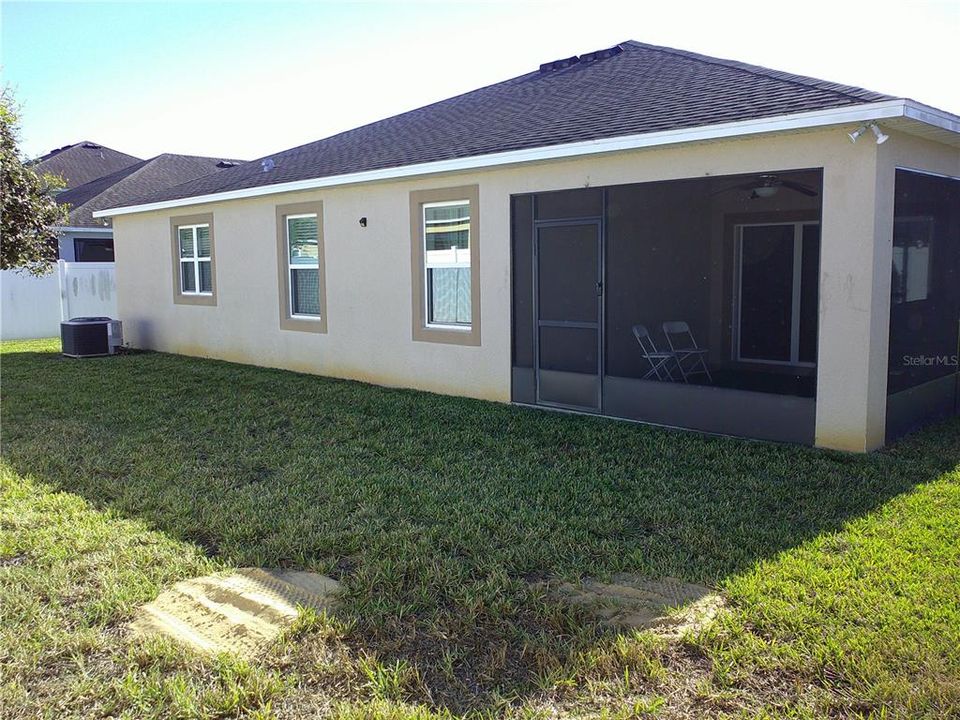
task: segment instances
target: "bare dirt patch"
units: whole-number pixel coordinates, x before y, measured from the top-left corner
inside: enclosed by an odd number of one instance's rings
[[[165,635],[198,651],[212,654],[227,652],[249,657],[255,655],[278,637],[295,619],[301,606],[320,610],[333,609],[341,584],[328,577],[307,572],[275,569],[245,568],[226,576],[210,575],[179,582],[152,602],[140,608],[129,629],[136,635]]]
[[[20,553],[17,554],[0,557],[0,567],[14,567],[25,564],[27,561],[27,555]]]
[[[585,578],[581,583],[547,583],[549,593],[568,603],[582,606],[588,612],[614,628],[654,629],[658,634],[678,637],[688,630],[696,629],[710,623],[722,607],[722,597],[710,588],[667,577],[656,580],[628,574],[617,574],[607,583]]]

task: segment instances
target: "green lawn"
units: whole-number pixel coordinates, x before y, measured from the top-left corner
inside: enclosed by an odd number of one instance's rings
[[[960,422],[942,424],[880,453],[861,456],[687,434],[629,424],[154,353],[79,361],[61,358],[55,341],[3,343],[0,501],[0,717],[230,717],[441,718],[461,715],[520,718],[943,717],[960,715]],[[179,579],[243,564],[309,568],[341,579],[348,590],[342,610],[332,617],[305,614],[288,636],[257,663],[201,658],[162,643],[130,643],[123,628],[133,609]],[[674,577],[718,587],[728,608],[710,629],[672,643],[643,632],[618,635],[545,595],[533,580],[607,576],[617,572]]]

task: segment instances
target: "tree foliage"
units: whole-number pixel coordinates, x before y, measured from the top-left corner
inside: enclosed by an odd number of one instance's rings
[[[68,209],[57,204],[51,192],[64,186],[61,178],[47,174],[39,174],[24,164],[19,151],[19,121],[18,110],[9,91],[5,89],[0,96],[0,164],[2,168],[2,205],[0,215],[0,269],[21,269],[38,276],[48,272],[57,257],[57,226],[65,225]]]

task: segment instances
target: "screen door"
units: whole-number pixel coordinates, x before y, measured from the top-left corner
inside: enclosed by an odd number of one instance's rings
[[[601,324],[602,270],[600,259],[600,221],[570,221],[538,224],[536,228],[535,259],[536,285],[535,289],[537,401],[542,404],[588,411],[599,411],[601,394]]]

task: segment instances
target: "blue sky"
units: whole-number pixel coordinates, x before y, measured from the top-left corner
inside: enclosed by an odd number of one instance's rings
[[[746,61],[902,95],[960,114],[960,83],[956,79],[956,38],[960,36],[960,1],[823,3],[812,0],[618,3],[574,2],[291,3],[287,2],[125,2],[103,3],[3,2],[0,11],[3,77],[22,105],[22,148],[30,157],[77,140],[92,140],[141,157],[170,152],[252,159],[528,71],[547,60],[606,47],[629,38]]]

